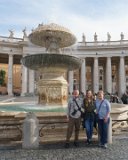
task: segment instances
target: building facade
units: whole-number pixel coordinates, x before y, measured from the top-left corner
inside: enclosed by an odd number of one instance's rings
[[[128,89],[128,41],[121,37],[121,39],[117,41],[111,41],[109,35],[107,41],[97,41],[97,36],[95,33],[93,42],[86,42],[84,35],[81,42],[75,43],[75,45],[61,50],[64,54],[68,54],[79,57],[82,62],[81,69],[73,71],[69,71],[65,77],[69,84],[69,91],[71,94],[74,88],[78,88],[80,91],[85,93],[87,89],[92,89],[94,93],[97,93],[99,89],[103,89],[105,91],[109,93],[116,93],[121,97],[124,92]],[[9,37],[0,36],[0,70],[4,70],[6,72],[5,77],[5,82],[0,88],[0,93],[3,94],[13,95],[15,93],[21,93],[22,96],[29,93],[34,94],[36,91],[36,83],[40,77],[39,73],[35,71],[28,69],[22,65],[21,61],[22,57],[30,54],[41,53],[45,52],[45,49],[41,47],[33,45],[29,40],[24,30],[23,34],[23,38],[15,38],[11,32]]]

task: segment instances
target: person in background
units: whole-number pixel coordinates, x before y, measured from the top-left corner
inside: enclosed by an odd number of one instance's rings
[[[104,99],[104,93],[101,89],[98,93],[98,98],[96,100],[96,104],[95,102],[96,108],[96,113],[98,117],[98,128],[99,132],[100,140],[99,146],[105,148],[107,148],[108,132],[108,127],[110,120],[110,112],[111,108],[110,103],[107,99]]]
[[[81,121],[81,111],[83,103],[82,99],[79,96],[79,92],[78,90],[74,90],[73,93],[73,97],[69,99],[67,111],[67,115],[68,125],[66,139],[65,148],[69,148],[70,146],[70,139],[72,135],[73,131],[74,127],[75,129],[75,135],[74,142],[74,146],[78,147],[79,146],[78,141],[80,127]]]
[[[95,106],[94,101],[93,97],[94,98],[91,90],[88,90],[86,93],[86,97],[84,98],[83,103],[84,115],[83,113],[84,117],[83,115],[84,123],[84,127],[86,131],[87,140],[87,144],[90,144],[92,140],[93,131],[94,121],[95,116],[94,114]]]

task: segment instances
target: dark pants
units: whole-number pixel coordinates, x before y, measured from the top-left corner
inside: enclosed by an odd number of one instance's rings
[[[93,120],[89,118],[85,120],[85,127],[86,131],[87,139],[90,140],[92,139],[93,129],[94,124],[94,120]]]
[[[69,117],[69,119],[67,131],[66,142],[69,143],[71,137],[74,129],[75,127],[75,136],[74,141],[77,142],[78,142],[79,133],[81,121],[81,118],[75,118]]]
[[[107,143],[108,141],[108,128],[110,120],[109,118],[108,121],[105,123],[103,119],[99,119],[98,122],[98,126],[100,138],[100,143],[103,145]]]

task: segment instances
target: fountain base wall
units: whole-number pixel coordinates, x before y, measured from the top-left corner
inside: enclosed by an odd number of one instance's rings
[[[35,112],[36,116],[39,120],[39,142],[42,143],[46,143],[54,141],[65,141],[67,128],[67,120],[66,113],[64,112]],[[20,141],[22,144],[23,134],[23,123],[27,113],[7,112],[0,112],[0,139],[1,143],[8,143],[12,141]],[[112,104],[112,112],[111,110],[112,124],[113,134],[117,134],[123,129],[128,128],[128,113],[127,105],[119,104]],[[86,138],[85,133],[81,125],[80,135],[80,139],[84,139]],[[73,134],[72,136],[72,140],[74,138]],[[127,121],[123,121],[125,118]],[[95,133],[97,132],[94,129]],[[119,119],[120,121],[120,122],[118,121]]]

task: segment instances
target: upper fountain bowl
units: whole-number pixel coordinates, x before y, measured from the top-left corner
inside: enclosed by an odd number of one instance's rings
[[[82,61],[77,57],[69,55],[59,54],[52,54],[42,53],[44,54],[39,54],[29,55],[22,58],[22,62],[24,66],[25,65],[28,68],[33,70],[37,70],[49,67],[55,68],[59,67],[57,68],[62,68],[70,70],[72,70],[80,68]]]
[[[46,25],[42,24],[39,24],[37,28],[33,30],[31,34],[29,36],[30,41],[34,44],[47,48],[47,45],[50,45],[46,42],[50,40],[49,39],[52,41],[57,41],[58,47],[59,48],[67,47],[73,45],[76,41],[76,37],[72,34],[70,30],[64,27],[54,23],[51,23]]]

